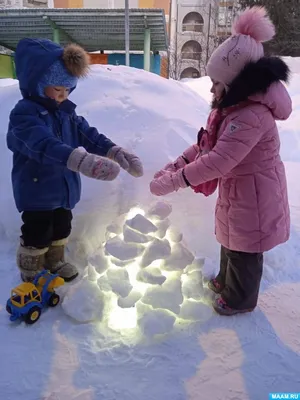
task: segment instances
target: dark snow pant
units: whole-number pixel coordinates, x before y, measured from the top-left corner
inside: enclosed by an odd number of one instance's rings
[[[22,244],[27,247],[31,247],[43,249],[50,246],[52,242],[59,240],[68,238],[71,232],[72,211],[62,208],[48,211],[25,211],[22,215],[23,224],[21,228],[22,236],[21,235]]]
[[[257,304],[259,291],[263,268],[263,253],[248,253],[229,250],[222,246],[221,250],[220,271],[216,279],[223,289],[221,293],[223,300],[225,300],[229,307],[239,310],[255,308]]]

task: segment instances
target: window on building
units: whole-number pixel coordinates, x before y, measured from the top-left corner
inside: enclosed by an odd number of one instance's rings
[[[182,25],[182,31],[185,32],[203,32],[204,21],[203,18],[200,13],[196,12],[190,12],[184,17]]]
[[[180,79],[194,78],[198,78],[200,77],[200,73],[197,69],[192,67],[188,67],[183,70],[180,76]]]
[[[202,49],[200,43],[194,40],[189,40],[191,41],[188,41],[182,46],[181,55],[182,60],[201,60]]]

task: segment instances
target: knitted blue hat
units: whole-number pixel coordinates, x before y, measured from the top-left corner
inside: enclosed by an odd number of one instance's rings
[[[71,44],[64,48],[62,58],[58,59],[48,68],[38,84],[37,89],[38,95],[42,97],[46,97],[44,93],[45,88],[51,86],[61,86],[70,89],[74,89],[76,86],[79,78],[86,76],[88,72],[89,59],[88,55],[81,47],[77,45]]]
[[[44,91],[46,87],[51,86],[61,86],[70,89],[75,88],[78,82],[78,78],[70,74],[66,68],[61,60],[57,60],[57,61],[53,63],[42,78],[38,85],[38,96],[45,97]]]

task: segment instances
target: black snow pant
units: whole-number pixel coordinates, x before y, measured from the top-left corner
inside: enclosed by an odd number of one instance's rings
[[[250,309],[255,308],[257,304],[259,291],[263,268],[263,253],[248,253],[229,250],[222,246],[221,248],[220,267],[220,271],[216,278],[222,289],[221,294],[222,297],[231,308],[239,310]]]
[[[72,215],[72,211],[62,208],[48,211],[25,211],[22,215],[23,224],[21,228],[22,235],[21,236],[22,244],[27,247],[33,247],[42,249],[50,246],[52,242],[68,238],[71,232],[72,226],[71,227]]]

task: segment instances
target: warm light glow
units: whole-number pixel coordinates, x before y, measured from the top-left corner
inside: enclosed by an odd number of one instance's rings
[[[108,327],[116,331],[120,331],[128,329],[133,329],[137,327],[137,312],[136,307],[126,308],[120,308],[117,304],[117,295],[112,300],[108,318]]]
[[[171,246],[175,244],[174,243],[171,238],[170,236],[169,227],[168,230],[167,230],[165,238],[168,240]]]
[[[165,277],[166,275],[167,280],[175,280],[179,278],[180,274],[180,272],[178,271],[171,271],[161,270],[162,273]]]
[[[112,232],[107,232],[106,236],[107,240],[115,238],[117,235],[116,233]]]
[[[161,260],[156,260],[151,263],[150,266],[155,268],[159,268],[160,269],[162,265],[163,261],[164,260],[159,259]]]
[[[141,282],[137,280],[137,275],[141,268],[140,269],[139,263],[135,261],[134,263],[130,264],[126,267],[126,269],[129,275],[129,279],[131,284],[135,290],[139,291],[143,296],[148,288],[153,285],[142,282]]]
[[[123,308],[118,306],[118,295],[111,291],[106,292],[107,298],[106,317],[107,324],[110,329],[120,332],[125,335],[128,334],[135,334],[134,330],[138,328],[138,316],[136,304],[139,303],[139,299],[133,307]],[[142,256],[137,257],[133,260],[128,261],[125,266],[118,266],[114,264],[114,260],[117,264],[118,260],[112,256],[108,256],[109,264],[108,270],[114,271],[124,268],[128,272],[130,284],[132,285],[132,291],[140,293],[141,297],[143,297],[148,289],[157,286],[152,284],[142,282],[136,279],[138,275],[143,269],[141,266]],[[187,275],[183,274],[183,270],[177,271],[168,271],[164,270],[165,259],[159,259],[152,262],[148,267],[159,269],[162,275],[166,277],[166,282],[174,280],[184,283],[189,279]],[[133,207],[127,214],[127,219],[132,219],[138,214],[145,216],[146,214],[143,210],[137,207]],[[154,232],[147,235],[151,237],[150,242],[142,244],[146,249],[158,235]],[[172,248],[176,244],[169,238],[171,237],[168,229],[165,238],[168,240]],[[129,305],[133,304],[129,300],[134,300],[134,292],[131,298],[129,293],[128,298],[123,300],[125,305],[127,301]],[[122,240],[124,240],[123,233],[117,235],[113,234],[108,236],[116,236]],[[155,223],[160,221],[154,217],[150,218],[146,218]],[[102,275],[107,276],[107,271]],[[180,320],[178,316],[177,321]]]
[[[130,210],[127,215],[127,219],[131,219],[133,218],[138,214],[142,214],[140,215],[145,216],[145,214],[144,210],[141,209],[137,207],[135,207],[131,209]]]
[[[189,281],[190,278],[189,277],[187,274],[182,274],[181,277],[181,281],[184,285],[184,283]]]

